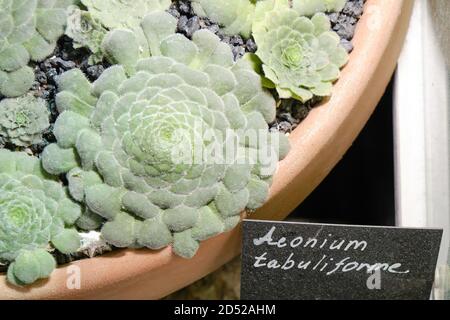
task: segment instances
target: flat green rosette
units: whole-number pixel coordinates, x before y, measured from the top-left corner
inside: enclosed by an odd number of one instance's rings
[[[39,144],[43,140],[42,133],[50,127],[49,118],[50,113],[47,107],[47,103],[43,100],[30,95],[26,95],[18,98],[8,98],[0,101],[0,140],[13,144],[20,147],[28,147],[34,144]]]
[[[65,254],[74,252],[78,249],[80,242],[77,231],[71,227],[82,213],[79,205],[71,200],[64,187],[50,176],[42,171],[39,159],[29,156],[24,153],[13,152],[6,150],[0,150],[0,260],[11,262],[8,269],[7,278],[10,283],[17,285],[26,285],[49,276],[57,263],[48,251],[52,246]]]
[[[27,92],[32,86],[34,79],[34,72],[28,65],[30,60],[38,62],[43,60],[49,56],[54,51],[58,38],[63,35],[67,17],[66,10],[75,0],[0,0],[0,94],[7,97],[17,97]]]
[[[108,55],[118,64],[107,69],[97,81],[91,84],[79,70],[71,70],[60,77],[57,101],[60,115],[53,129],[58,142],[44,149],[42,160],[45,169],[52,174],[67,174],[71,196],[88,207],[89,216],[81,218],[83,225],[89,225],[92,218],[99,215],[107,221],[102,228],[102,236],[116,247],[144,247],[159,249],[172,245],[175,253],[186,258],[194,256],[201,241],[231,229],[240,222],[240,214],[244,209],[253,210],[261,206],[266,200],[272,176],[279,160],[288,152],[289,144],[285,135],[269,133],[268,124],[275,119],[275,102],[272,96],[262,88],[261,79],[245,61],[234,63],[230,47],[209,31],[203,30],[194,34],[192,41],[175,32],[177,20],[165,12],[154,12],[145,17],[141,26],[148,42],[151,58],[139,59],[139,45],[130,30],[116,30],[107,35],[103,44]]]
[[[322,13],[315,14],[311,19],[301,16],[293,9],[272,10],[264,15],[263,19],[254,25],[254,35],[258,48],[256,54],[247,56],[265,76],[264,86],[271,88],[275,88],[282,99],[293,98],[305,102],[316,96],[322,97],[331,95],[333,82],[340,77],[340,69],[348,62],[348,54],[340,42],[339,36],[331,30],[331,25],[327,16]]]

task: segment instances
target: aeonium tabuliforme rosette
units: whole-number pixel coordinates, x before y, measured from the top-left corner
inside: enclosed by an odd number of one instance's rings
[[[18,98],[7,98],[0,101],[0,143],[5,142],[20,147],[28,147],[34,144],[42,143],[42,133],[50,126],[49,119],[49,113],[46,102],[42,99],[38,99],[31,95],[26,95]]]
[[[10,262],[7,275],[8,281],[16,285],[23,285],[30,284],[39,279],[48,277],[57,264],[49,252],[55,248],[63,253],[68,254],[76,251],[80,245],[80,239],[77,230],[72,227],[81,214],[81,207],[70,198],[66,189],[58,182],[56,177],[49,175],[43,171],[39,159],[20,152],[12,152],[8,150],[0,150],[0,260]]]
[[[340,77],[340,70],[348,61],[348,53],[340,42],[340,37],[331,28],[331,23],[328,17],[322,12],[318,12],[311,17],[301,16],[298,12],[287,5],[283,5],[284,0],[278,2],[271,0],[261,2],[257,7],[256,20],[253,25],[253,35],[258,46],[256,54],[249,54],[245,57],[253,62],[255,68],[265,77],[264,86],[275,89],[281,99],[295,99],[305,103],[315,96],[322,97],[331,96],[333,83]]]
[[[262,88],[261,79],[243,59],[235,64],[230,47],[209,31],[202,30],[195,33],[192,40],[175,33],[177,20],[165,12],[154,12],[144,17],[141,27],[148,44],[143,48],[133,31],[117,29],[108,34],[103,43],[103,51],[115,65],[106,70],[92,85],[79,70],[69,71],[60,78],[57,105],[60,112],[54,131],[58,142],[45,148],[42,158],[44,168],[51,174],[67,174],[71,196],[87,206],[89,215],[81,219],[79,226],[89,225],[90,217],[101,216],[105,221],[101,230],[103,237],[116,247],[146,247],[157,250],[172,244],[175,253],[186,258],[194,257],[201,241],[231,229],[238,224],[241,211],[258,209],[265,201],[276,165],[288,152],[289,144],[285,135],[269,132],[267,125],[275,119],[275,102],[271,94]]]

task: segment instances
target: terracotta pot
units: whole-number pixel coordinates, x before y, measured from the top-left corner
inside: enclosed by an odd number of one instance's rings
[[[365,125],[382,95],[394,71],[408,25],[413,0],[368,0],[364,14],[359,23],[353,43],[355,48],[341,78],[336,85],[331,99],[311,112],[307,119],[291,135],[292,150],[287,158],[281,162],[272,187],[270,198],[266,205],[251,216],[251,218],[276,220],[283,219],[315,189],[342,157]],[[185,260],[173,255],[170,248],[157,252],[146,250],[123,250],[91,259],[78,261],[60,268],[55,271],[49,280],[42,281],[29,288],[17,289],[7,284],[4,275],[0,280],[0,298],[9,299],[158,299],[186,286],[210,273],[239,254],[241,242],[241,232],[239,227],[235,230],[204,242],[195,258],[191,260]],[[81,277],[80,289],[68,289],[66,283],[69,276],[79,269]]]

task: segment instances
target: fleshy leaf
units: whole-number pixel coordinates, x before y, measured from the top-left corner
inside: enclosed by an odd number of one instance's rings
[[[26,93],[30,88],[34,80],[34,72],[27,66],[31,59],[36,62],[42,61],[46,58],[53,52],[59,37],[63,35],[66,24],[67,15],[66,10],[76,0],[58,1],[36,0],[23,1],[19,0],[12,1],[6,0],[2,0],[0,3],[1,10],[0,15],[0,73],[6,73],[6,80],[0,74],[0,94],[7,97],[12,98],[20,96]]]
[[[80,206],[71,200],[68,196],[67,190],[51,176],[42,174],[39,159],[20,152],[13,152],[3,149],[0,153],[0,260],[12,262],[8,269],[7,279],[11,283],[17,285],[25,285],[30,284],[39,279],[48,277],[56,265],[54,258],[47,251],[52,244],[63,252],[68,254],[78,249],[80,242],[76,230],[70,228],[81,212]]]

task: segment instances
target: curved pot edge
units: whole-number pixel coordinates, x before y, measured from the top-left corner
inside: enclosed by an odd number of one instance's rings
[[[291,135],[292,150],[288,157],[280,163],[280,167],[275,177],[269,200],[265,206],[250,216],[251,218],[277,220],[284,218],[313,191],[339,161],[362,129],[372,113],[384,91],[394,70],[405,36],[414,0],[367,0],[365,12],[359,23],[353,43],[355,47],[350,60],[334,89],[334,94],[330,100],[312,111],[306,120]],[[77,261],[57,269],[50,279],[42,281],[28,288],[18,289],[7,284],[4,276],[0,276],[0,299],[109,299],[113,298],[132,299],[158,299],[195,281],[213,271],[240,253],[241,233],[240,228],[203,242],[195,259],[187,260],[174,256],[169,248],[156,252],[145,250],[123,250],[91,259]],[[74,280],[80,274],[80,289]]]

